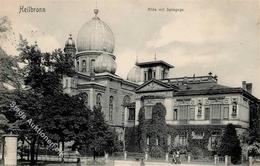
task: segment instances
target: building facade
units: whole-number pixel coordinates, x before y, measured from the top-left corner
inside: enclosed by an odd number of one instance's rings
[[[209,150],[214,150],[224,127],[230,123],[234,124],[237,128],[239,134],[250,127],[250,120],[256,110],[252,107],[259,104],[259,100],[252,95],[252,84],[243,82],[241,87],[229,87],[218,84],[217,77],[210,74],[203,76],[198,76],[175,78],[169,78],[169,71],[175,67],[162,60],[156,60],[148,62],[137,62],[134,67],[130,70],[126,80],[115,74],[116,70],[116,56],[114,52],[115,43],[113,33],[107,24],[98,17],[98,9],[95,9],[93,18],[82,26],[78,33],[76,43],[71,37],[66,41],[64,51],[72,57],[75,63],[76,75],[72,77],[64,76],[63,83],[65,92],[71,94],[85,93],[86,97],[86,103],[92,108],[96,105],[102,106],[102,110],[108,123],[116,128],[122,138],[123,130],[126,127],[135,127],[139,124],[138,117],[139,111],[143,106],[145,109],[145,119],[152,119],[152,107],[157,103],[162,103],[166,109],[166,122],[169,127],[169,144],[179,144],[184,145],[191,144],[197,141],[204,141],[203,146]]]

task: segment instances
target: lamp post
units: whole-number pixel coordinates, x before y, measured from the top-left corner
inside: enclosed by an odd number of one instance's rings
[[[124,109],[124,120],[122,124],[123,130],[123,145],[124,159],[126,159],[126,145],[125,136],[125,132],[127,123],[128,115],[127,117],[128,113],[127,115],[128,110],[126,106]]]

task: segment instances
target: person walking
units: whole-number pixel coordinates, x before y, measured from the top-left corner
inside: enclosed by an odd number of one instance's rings
[[[180,155],[180,153],[177,149],[176,156],[176,163],[181,164]]]
[[[144,160],[145,159],[141,158],[140,166],[145,166]]]
[[[78,148],[77,150],[76,148],[75,155],[77,158],[77,166],[81,166],[80,155],[79,150],[78,152]]]
[[[176,158],[176,154],[177,153],[173,152],[172,159],[172,164],[175,163],[176,164],[177,163]]]

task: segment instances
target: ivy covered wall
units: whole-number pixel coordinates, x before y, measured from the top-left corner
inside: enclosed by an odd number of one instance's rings
[[[161,151],[166,152],[167,150],[167,136],[168,130],[165,119],[166,111],[164,105],[160,103],[156,103],[152,108],[152,114],[151,119],[147,119],[145,116],[145,107],[141,107],[138,117],[139,117],[139,123],[138,127],[126,128],[126,150],[128,151],[143,152],[150,152],[155,149],[158,149],[155,151]]]
[[[216,149],[212,149],[211,144],[215,143],[212,143],[210,137],[214,134],[220,134],[216,138],[218,142],[221,138],[221,134],[224,130],[224,126],[209,126],[211,125],[193,126],[186,125],[180,126],[172,126],[168,125],[164,126],[162,131],[159,126],[156,127],[147,121],[141,126],[137,126],[126,129],[126,150],[129,152],[140,152],[138,153],[150,152],[153,147],[156,146],[156,138],[159,138],[159,142],[158,146],[162,149],[164,153],[167,152],[171,153],[175,150],[179,150],[184,153],[189,153],[195,156],[198,154],[202,156],[210,156],[216,154]],[[185,135],[187,139],[187,144],[182,146],[179,142],[179,137]],[[150,136],[150,141],[149,146],[147,146],[147,136]],[[167,145],[167,138],[168,140],[170,135],[170,146]],[[160,133],[163,133],[160,137]]]
[[[201,156],[206,156],[213,155],[216,153],[216,149],[215,150],[214,146],[217,147],[218,144],[221,137],[222,132],[224,128],[224,126],[219,126],[203,125],[199,126],[199,125],[194,126],[190,125],[183,125],[179,126],[168,126],[168,134],[171,135],[171,147],[169,148],[170,154],[172,150],[179,150],[183,151],[183,149],[178,149],[178,147],[184,147],[186,148],[184,152],[185,153],[189,153],[193,155],[194,156],[198,155]],[[186,145],[181,145],[179,141],[181,136],[186,137],[187,141]],[[214,140],[210,139],[212,135],[216,135],[215,136]]]
[[[165,121],[165,113],[166,115],[165,107],[160,103],[158,103],[153,106],[152,111],[152,115],[151,119],[147,119],[146,116],[145,107],[141,107],[138,115],[139,117],[139,125],[134,127],[126,128],[126,150],[129,152],[138,152],[142,153],[146,152],[150,153],[154,150],[164,152],[171,152],[176,149],[181,150],[185,153],[189,153],[195,156],[211,156],[215,154],[217,150],[221,136],[225,128],[225,125],[167,125]],[[259,118],[260,114],[259,105],[250,105],[250,114],[251,118],[250,125],[251,130],[255,131],[254,135],[255,133],[259,138],[260,132],[260,125]],[[185,137],[186,141],[186,145],[180,144],[180,136]],[[238,134],[243,132],[245,129],[241,128],[241,126],[237,126]],[[169,146],[167,145],[169,140],[170,143]]]
[[[250,125],[249,123],[250,135],[256,138],[253,138],[257,140],[260,142],[260,105],[259,103],[251,102],[249,106],[250,114]]]

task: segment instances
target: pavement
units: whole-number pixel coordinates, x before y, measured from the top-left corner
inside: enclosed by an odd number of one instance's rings
[[[145,162],[144,166],[216,166],[214,163],[189,163],[175,164],[159,162]],[[141,161],[129,161],[119,160],[115,160],[113,164],[115,164],[112,166],[142,166],[140,162]],[[248,166],[248,164],[241,164],[239,165],[235,165],[238,166]],[[225,164],[223,163],[221,163],[217,165],[218,166],[225,166]],[[259,165],[255,165],[253,166],[257,166]],[[230,166],[232,166],[231,164]]]

